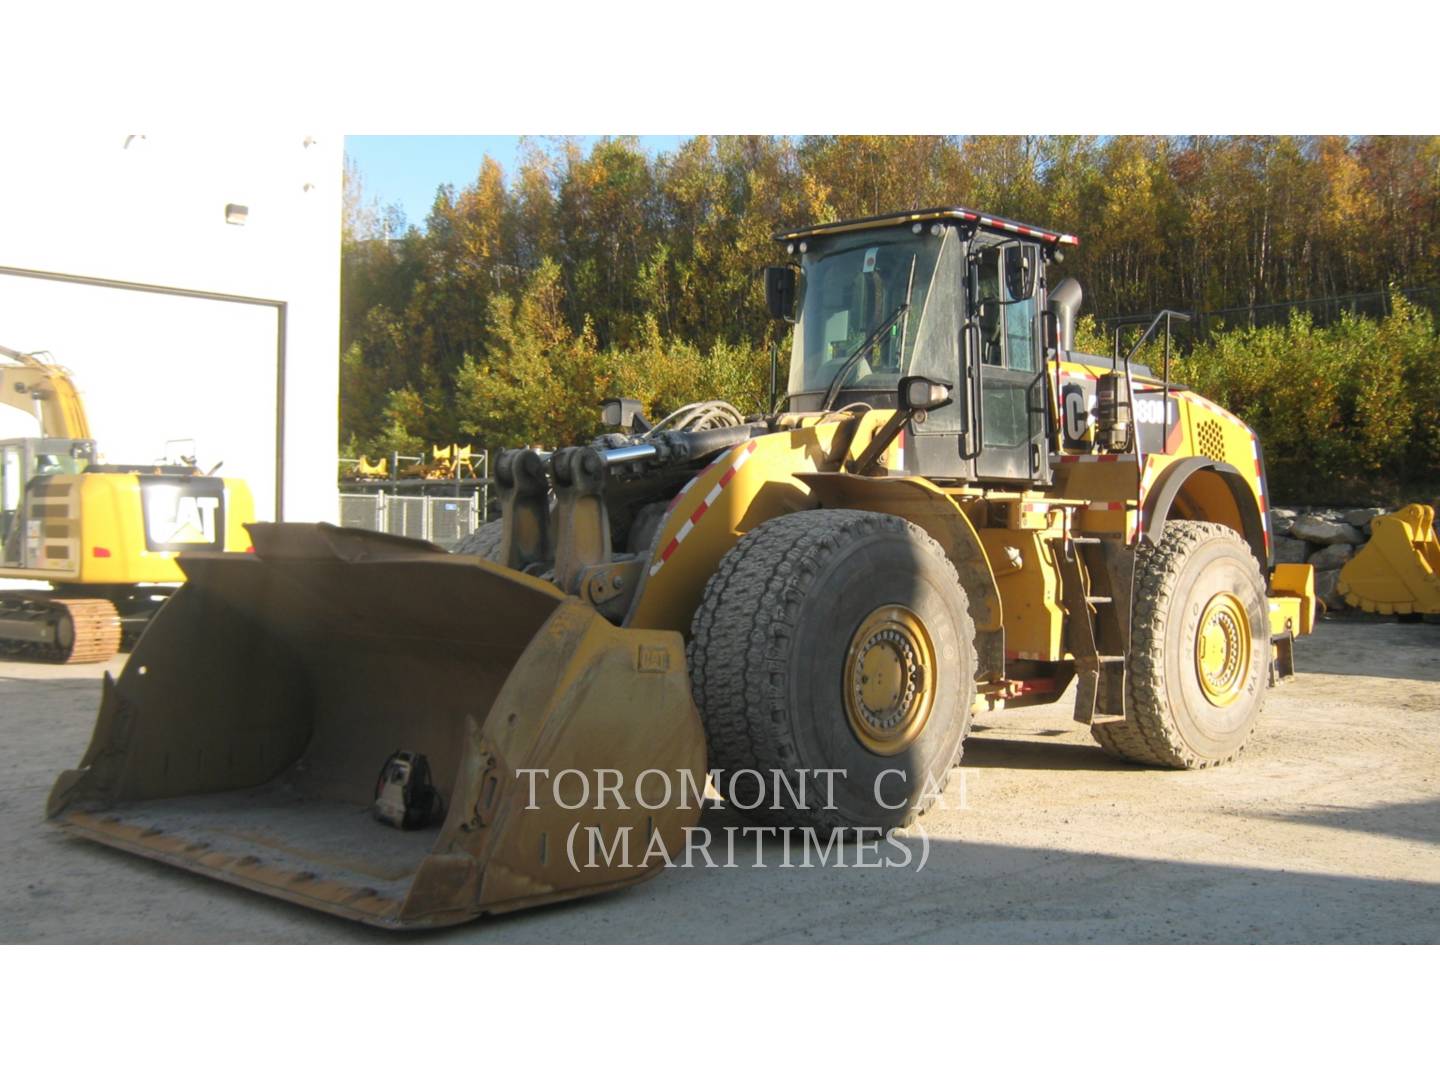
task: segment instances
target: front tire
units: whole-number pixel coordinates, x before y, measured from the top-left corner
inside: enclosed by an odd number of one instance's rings
[[[1136,567],[1130,653],[1125,682],[1123,721],[1091,724],[1092,735],[1103,748],[1119,757],[1143,763],[1195,770],[1234,760],[1253,732],[1268,686],[1270,648],[1268,610],[1264,580],[1250,547],[1229,527],[1207,522],[1174,521],[1166,523],[1159,545],[1142,553]]]
[[[705,724],[712,768],[721,770],[721,790],[742,810],[770,823],[828,830],[851,827],[897,828],[907,824],[942,792],[969,728],[975,688],[974,628],[955,569],[935,540],[916,525],[891,515],[847,510],[815,510],[774,518],[748,533],[720,562],[693,620],[689,663],[695,699]]]
[[[477,556],[494,561],[498,556],[503,536],[503,519],[498,517],[482,524],[475,530],[460,539],[452,550],[454,554]]]

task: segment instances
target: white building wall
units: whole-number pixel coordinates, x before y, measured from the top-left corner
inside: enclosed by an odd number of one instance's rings
[[[161,135],[65,135],[9,148],[0,190],[0,343],[25,351],[46,350],[76,374],[100,449],[109,461],[148,463],[163,454],[169,439],[193,438],[204,468],[223,460],[222,474],[244,477],[252,485],[261,519],[336,520],[335,460],[338,420],[339,265],[344,140],[338,135]],[[201,292],[275,303],[184,296],[73,282],[70,277]],[[249,207],[245,225],[226,224],[225,207],[232,203]],[[0,435],[26,421],[0,415]],[[283,404],[283,442],[278,437],[277,404]],[[284,397],[277,397],[282,358]],[[283,359],[279,344],[283,304]]]

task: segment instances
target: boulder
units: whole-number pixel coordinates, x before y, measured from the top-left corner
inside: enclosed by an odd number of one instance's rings
[[[1387,512],[1382,508],[1362,508],[1348,511],[1342,515],[1344,522],[1358,529],[1365,529],[1373,518]]]
[[[1355,549],[1353,545],[1340,543],[1323,546],[1307,559],[1316,568],[1317,572],[1333,570],[1337,571],[1353,556]]]
[[[1277,536],[1274,541],[1275,561],[1281,563],[1302,563],[1307,561],[1310,551],[1310,546],[1304,541],[1285,536]]]
[[[1345,604],[1338,590],[1339,570],[1324,570],[1316,572],[1315,589],[1317,597],[1325,603],[1326,607],[1332,610],[1343,608]]]
[[[1339,521],[1328,521],[1317,515],[1307,514],[1296,518],[1290,529],[1291,536],[1322,546],[1340,544],[1354,545],[1362,542],[1364,538],[1363,534],[1353,526]]]
[[[1298,514],[1295,511],[1283,508],[1272,508],[1270,511],[1271,525],[1277,536],[1291,536],[1291,527]]]

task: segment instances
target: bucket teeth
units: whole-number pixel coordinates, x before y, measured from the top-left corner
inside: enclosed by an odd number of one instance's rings
[[[1371,541],[1341,569],[1338,588],[1346,603],[1366,611],[1385,615],[1440,614],[1440,546],[1434,530],[1434,508],[1420,504],[1410,504],[1391,514],[1379,516],[1371,521]]]

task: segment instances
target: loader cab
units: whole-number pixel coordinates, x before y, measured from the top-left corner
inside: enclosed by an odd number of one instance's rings
[[[1049,421],[1040,315],[1045,309],[1045,268],[1057,248],[1075,238],[955,207],[824,225],[780,235],[795,275],[793,310],[776,310],[793,293],[788,282],[779,289],[766,282],[773,312],[794,319],[789,387],[790,410],[801,413],[858,407],[895,408],[900,377],[919,374],[955,386],[954,402],[912,422],[905,441],[905,471],[949,481],[983,480],[1028,485],[1049,483]]]

